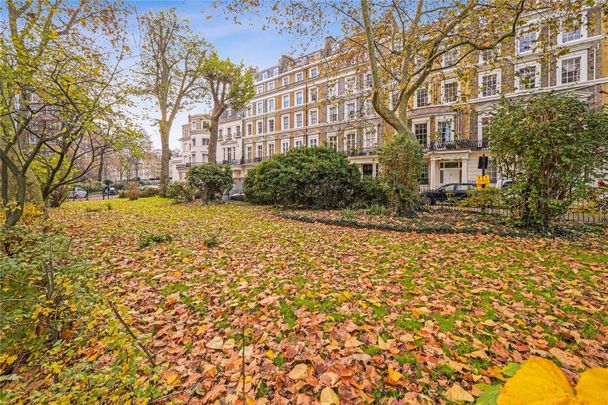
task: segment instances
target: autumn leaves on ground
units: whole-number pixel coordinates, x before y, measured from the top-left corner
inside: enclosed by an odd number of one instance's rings
[[[131,201],[69,203],[50,213],[53,221],[63,226],[74,242],[74,249],[101,269],[97,283],[101,291],[120,307],[144,346],[155,354],[160,384],[169,387],[163,399],[196,403],[240,401],[244,394],[257,403],[369,403],[401,398],[402,403],[426,403],[483,400],[483,391],[507,378],[513,365],[535,355],[556,361],[573,383],[583,369],[608,365],[606,294],[608,289],[606,239],[599,237],[573,241],[545,238],[510,238],[487,235],[426,235],[347,228],[298,222],[278,217],[271,209],[240,204],[178,205],[156,197]],[[91,339],[88,350],[93,353],[100,344]]]

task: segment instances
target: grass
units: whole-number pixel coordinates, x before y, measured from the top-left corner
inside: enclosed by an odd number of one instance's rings
[[[225,341],[246,331],[252,359],[246,366],[253,383],[248,385],[252,398],[286,397],[287,402],[295,402],[295,393],[317,399],[323,384],[316,382],[324,373],[385,376],[389,367],[402,373],[400,384],[386,385],[383,378],[368,378],[369,384],[333,386],[371,403],[389,398],[399,398],[409,392],[423,392],[433,403],[446,402],[443,393],[455,382],[471,392],[471,381],[498,382],[491,372],[523,357],[560,347],[590,364],[608,365],[608,352],[599,349],[608,330],[608,317],[602,312],[608,287],[605,234],[578,240],[474,234],[427,234],[351,228],[296,221],[278,216],[273,210],[244,204],[178,205],[157,197],[135,200],[113,200],[111,210],[104,209],[104,202],[71,202],[50,212],[52,220],[66,229],[78,250],[103,271],[98,286],[128,309],[138,332],[147,338],[166,368],[180,370],[180,384],[201,371],[201,364],[221,365],[214,371],[197,379],[207,390],[224,383],[230,392],[236,390],[240,367],[239,338],[233,350],[207,350],[204,345],[218,335]],[[292,392],[284,388],[294,383],[286,376],[296,365],[305,361],[315,378]],[[173,385],[177,401],[182,394],[200,401],[206,392]],[[575,332],[593,344],[576,346],[568,339]],[[349,336],[357,339],[361,344],[346,348]],[[389,350],[378,345],[378,336],[391,345]],[[489,359],[468,354],[483,350]],[[373,361],[358,360],[357,355],[374,357]],[[499,354],[493,349],[498,342],[505,350]],[[466,364],[460,372],[455,363]],[[525,342],[526,351],[517,352]],[[175,347],[185,347],[183,354]],[[138,247],[145,240],[145,249]]]

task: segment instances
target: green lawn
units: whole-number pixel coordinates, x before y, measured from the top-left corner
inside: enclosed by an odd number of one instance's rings
[[[330,385],[343,402],[371,402],[385,398],[445,402],[444,392],[456,383],[477,398],[485,385],[504,381],[503,367],[531,356],[547,357],[557,362],[573,380],[584,367],[608,366],[608,314],[606,310],[608,285],[606,238],[592,237],[577,241],[542,238],[510,238],[491,235],[439,235],[375,231],[305,223],[279,218],[268,208],[232,204],[207,206],[176,205],[157,197],[135,201],[114,200],[109,204],[103,201],[68,203],[51,213],[52,220],[62,225],[74,240],[74,250],[102,268],[100,290],[128,308],[136,328],[162,364],[163,384],[171,385],[171,399],[209,401],[221,398],[234,401],[242,392],[242,335],[245,328],[245,392],[253,398],[289,403],[318,399],[323,388]],[[168,236],[171,240],[154,243]]]

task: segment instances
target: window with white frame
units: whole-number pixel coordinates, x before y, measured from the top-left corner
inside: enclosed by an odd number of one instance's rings
[[[567,56],[560,59],[558,66],[560,71],[558,75],[561,84],[577,83],[586,80],[586,73],[583,68],[583,58],[581,54],[576,56]]]
[[[337,97],[337,84],[335,83],[327,83],[327,98]]]
[[[538,37],[538,31],[531,31],[529,32],[524,32],[519,35],[516,40],[517,46],[517,54],[523,54],[528,53],[533,51],[536,45]]]
[[[275,110],[275,99],[273,98],[271,98],[267,100],[268,113],[269,112],[271,112]]]
[[[355,102],[353,101],[349,102],[348,101],[345,105],[346,115],[346,119],[351,119],[349,120],[355,119],[356,115],[356,109]]]
[[[222,139],[223,134],[223,130],[221,129],[219,129],[218,132],[218,138],[221,139]]]
[[[372,81],[372,77],[371,73],[367,73],[365,76],[365,87],[367,88],[371,88],[373,83]]]
[[[371,149],[376,147],[378,142],[376,129],[372,128],[370,129],[366,129],[364,134],[363,145],[364,148]]]
[[[275,122],[274,118],[269,118],[267,124],[267,128],[268,132],[274,132],[275,130]]]
[[[442,103],[452,103],[458,101],[459,91],[459,85],[457,81],[453,80],[454,81],[444,81],[442,84]]]
[[[289,141],[287,138],[286,140],[282,140],[281,145],[281,149],[282,153],[287,153],[289,150]]]
[[[288,94],[282,96],[283,104],[283,108],[288,108],[290,105],[290,95]]]
[[[318,136],[309,136],[308,141],[308,147],[317,147],[318,145]]]
[[[194,130],[195,128],[196,130],[196,122],[194,121],[193,120],[191,128]]]
[[[301,148],[303,145],[303,138],[299,137],[301,138],[295,138],[294,142],[295,148]]]
[[[232,133],[232,129],[233,128],[229,127],[227,129],[227,139],[231,139]]]
[[[275,84],[274,80],[268,83],[268,88],[269,92],[270,90],[274,90],[275,86]]]
[[[261,121],[257,121],[257,134],[262,134],[263,132],[263,122]]]
[[[248,104],[246,108],[246,115],[247,117],[251,117],[252,115],[252,105],[250,104]]]
[[[303,72],[297,72],[295,76],[295,81],[298,82],[302,81],[303,79]]]
[[[285,130],[289,129],[290,125],[290,119],[289,115],[283,115],[281,118],[282,125],[282,129]]]
[[[587,23],[586,18],[582,18],[567,25],[562,24],[561,30],[558,34],[558,43],[563,44],[579,40],[585,38],[587,35]]]
[[[328,121],[331,122],[337,122],[338,120],[338,112],[337,107],[332,105],[328,107]]]
[[[336,151],[338,150],[338,136],[336,135],[328,135],[327,140],[328,147]]]
[[[269,76],[267,71],[264,71],[262,74],[262,80],[266,80],[268,77]]]
[[[310,125],[314,125],[318,124],[318,110],[316,109],[312,109],[314,110],[310,110],[308,114],[309,114],[309,120],[308,124]]]
[[[414,127],[413,129],[414,135],[415,137],[422,146],[426,146],[428,142],[429,137],[428,136],[428,122],[416,122],[418,123],[414,123]]]
[[[417,90],[415,99],[416,105],[417,108],[424,107],[429,105],[429,93],[428,88],[424,87]]]
[[[263,91],[263,85],[260,85],[256,87],[256,94],[261,94]]]
[[[345,151],[349,152],[353,152],[357,148],[357,144],[356,133],[354,132],[347,132],[345,136],[344,141]]]
[[[258,115],[263,114],[263,102],[261,101],[259,102],[257,102],[257,110],[256,110]]]
[[[256,158],[261,159],[263,156],[263,145],[257,145],[257,151]]]
[[[540,65],[536,64],[529,65],[519,66],[517,68],[515,82],[516,80],[516,88],[519,90],[527,90],[536,88],[540,87]]]
[[[453,49],[451,50],[446,52],[442,57],[442,66],[445,67],[451,67],[456,63],[458,59],[459,53],[457,49]]]
[[[252,135],[252,125],[253,124],[249,123],[247,125],[247,135],[250,136]]]
[[[240,137],[241,133],[241,129],[240,125],[236,125],[236,136],[239,137]]]
[[[437,131],[438,141],[444,143],[448,143],[453,141],[453,120],[450,118],[439,118],[437,121]]]
[[[345,79],[345,90],[347,94],[352,94],[355,92],[356,88],[356,80],[355,76],[350,76]]]
[[[493,72],[489,73],[480,73],[480,97],[487,97],[499,94],[500,92],[500,76],[498,72]]]
[[[309,100],[310,102],[314,102],[318,101],[318,89],[315,87],[309,89]]]
[[[485,63],[495,61],[497,52],[493,49],[488,49],[480,51],[479,58],[480,63]]]
[[[273,69],[273,73],[272,76],[274,77],[278,75],[279,73],[279,69],[280,68],[276,67]]]
[[[252,159],[253,161],[253,150],[252,146],[247,146],[247,160],[251,161]]]
[[[296,105],[302,105],[303,103],[303,91],[300,90],[295,93],[295,97]]]
[[[295,126],[296,128],[300,128],[303,127],[303,113],[301,112],[299,112],[295,114]]]
[[[490,117],[487,115],[479,115],[478,120],[478,126],[477,137],[480,142],[484,139],[484,134],[486,133],[490,123]]]
[[[314,68],[310,68],[309,72],[309,76],[310,78],[314,78],[318,76],[318,68],[316,67],[312,67]]]
[[[283,78],[283,86],[288,86],[290,81],[289,76],[287,76]]]
[[[270,143],[267,145],[268,153],[268,157],[272,157],[274,155],[275,147],[274,143]]]

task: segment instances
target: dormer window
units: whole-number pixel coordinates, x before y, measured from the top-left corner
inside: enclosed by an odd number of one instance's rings
[[[262,73],[262,80],[264,80],[268,79],[268,72],[266,71]]]

